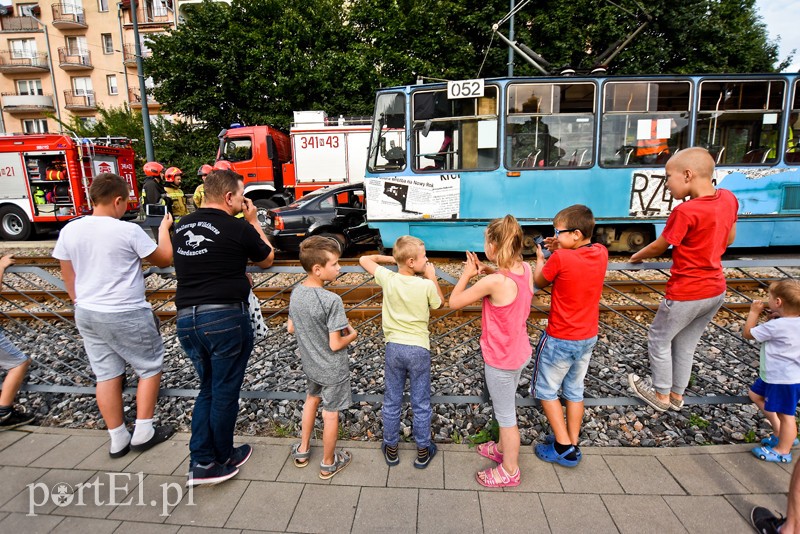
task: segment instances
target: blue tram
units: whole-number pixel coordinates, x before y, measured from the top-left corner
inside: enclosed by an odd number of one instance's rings
[[[388,88],[378,91],[365,180],[368,224],[379,230],[384,247],[390,247],[398,236],[408,234],[423,238],[429,251],[481,250],[485,227],[491,219],[510,213],[516,216],[525,230],[525,252],[533,252],[535,236],[552,234],[551,219],[561,208],[578,203],[591,207],[597,220],[595,240],[615,251],[636,251],[659,235],[672,208],[684,199],[673,198],[665,187],[664,164],[673,153],[690,146],[706,147],[717,161],[716,185],[731,190],[739,199],[740,209],[735,246],[758,247],[799,244],[800,231],[800,76],[787,74],[681,76],[496,78]]]

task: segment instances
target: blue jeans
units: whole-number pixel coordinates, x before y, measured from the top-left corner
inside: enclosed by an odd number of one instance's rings
[[[386,346],[385,369],[385,385],[384,402],[382,410],[383,430],[383,440],[386,445],[393,446],[398,445],[399,437],[401,408],[406,377],[410,379],[411,402],[413,413],[413,436],[418,448],[427,448],[431,442],[431,420],[432,412],[430,400],[430,377],[431,359],[430,352],[422,347],[388,342]]]
[[[177,332],[180,343],[192,361],[200,380],[200,391],[195,402],[192,418],[192,435],[190,441],[190,458],[192,463],[205,465],[213,461],[224,464],[232,455],[234,430],[239,407],[238,401],[248,360],[253,347],[253,334],[247,312],[236,310],[216,310],[182,315],[177,318]]]
[[[582,340],[566,340],[553,337],[543,333],[536,348],[536,360],[533,377],[531,383],[531,392],[535,398],[542,400],[558,400],[558,392],[561,388],[563,398],[571,402],[582,402],[584,398],[584,380],[587,373],[593,349],[597,340],[597,336]]]

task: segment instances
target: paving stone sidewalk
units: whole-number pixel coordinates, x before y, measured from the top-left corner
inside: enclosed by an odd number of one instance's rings
[[[0,431],[0,533],[70,532],[103,533],[288,532],[385,533],[563,533],[723,533],[752,532],[747,517],[754,504],[784,512],[792,465],[769,464],[756,460],[749,452],[750,444],[667,449],[585,448],[582,464],[571,470],[539,461],[528,446],[521,453],[522,484],[517,488],[487,491],[474,481],[475,471],[495,465],[465,445],[443,445],[427,470],[413,469],[414,447],[401,445],[401,464],[391,469],[385,464],[377,442],[339,442],[353,453],[353,464],[329,481],[319,480],[315,466],[321,459],[321,448],[314,446],[310,467],[295,468],[288,453],[293,439],[247,438],[255,452],[235,478],[218,486],[184,489],[188,467],[188,434],[181,434],[149,451],[114,460],[108,456],[108,434],[104,431],[25,427],[23,431]]]

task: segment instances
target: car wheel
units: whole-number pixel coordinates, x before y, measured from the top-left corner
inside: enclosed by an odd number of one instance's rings
[[[0,211],[0,237],[6,240],[15,241],[22,241],[27,239],[31,235],[32,225],[27,216],[21,209],[15,206],[5,206]]]
[[[347,247],[347,241],[344,235],[339,233],[323,233],[318,235],[322,237],[326,237],[333,240],[337,242],[342,253],[343,254]]]
[[[267,213],[269,209],[277,208],[278,204],[271,200],[265,199],[257,199],[253,203],[257,210],[257,218],[262,229],[266,231],[268,224],[268,217]]]

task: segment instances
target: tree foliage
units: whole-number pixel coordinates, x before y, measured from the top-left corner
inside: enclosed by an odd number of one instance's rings
[[[447,79],[504,76],[507,71],[507,47],[493,35],[491,26],[505,17],[509,0],[319,0],[310,3],[291,0],[234,0],[230,3],[206,1],[187,7],[185,22],[170,33],[154,37],[145,69],[156,82],[155,96],[169,112],[195,117],[216,130],[237,121],[249,124],[265,123],[284,128],[290,125],[292,110],[323,109],[331,116],[370,114],[376,88],[414,83],[418,76]],[[642,32],[615,58],[608,71],[622,74],[740,72],[772,72],[777,59],[777,44],[768,40],[766,30],[755,9],[754,0],[654,0],[644,6],[636,0],[534,0],[515,16],[516,38],[549,60],[555,71],[565,63],[589,71],[599,53],[630,34],[647,18],[651,19]],[[539,75],[535,69],[516,56],[515,75]],[[508,36],[508,22],[498,28]]]

